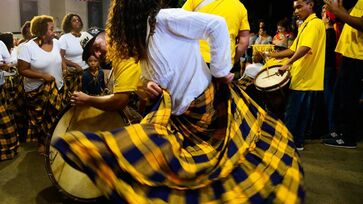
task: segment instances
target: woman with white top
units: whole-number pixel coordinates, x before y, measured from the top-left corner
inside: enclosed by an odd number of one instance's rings
[[[84,32],[81,32],[83,28],[83,24],[82,20],[79,15],[73,13],[69,13],[63,18],[62,25],[62,29],[64,34],[59,38],[59,42],[61,49],[61,55],[67,67],[67,72],[65,77],[65,81],[68,87],[72,90],[79,90],[82,80],[81,81],[82,71],[89,67],[86,62],[82,58],[83,49],[80,42],[81,36],[85,34]]]
[[[303,201],[302,170],[299,166],[299,160],[291,135],[281,121],[275,120],[254,103],[238,86],[229,82],[234,78],[230,71],[232,65],[231,61],[228,29],[224,19],[218,16],[196,12],[189,12],[182,9],[164,9],[168,2],[163,0],[141,0],[137,1],[113,0],[107,30],[109,39],[108,44],[115,55],[122,59],[133,57],[139,60],[144,81],[155,89],[149,89],[158,92],[158,86],[163,87],[162,94],[150,113],[145,116],[141,123],[114,130],[94,133],[75,131],[68,133],[53,143],[68,163],[84,172],[94,181],[96,186],[114,203],[150,203],[225,203],[272,202],[281,203],[291,201],[298,203]],[[203,60],[199,50],[199,39],[209,39],[211,47],[210,70]]]
[[[5,43],[0,40],[0,161],[14,158],[16,156],[19,145],[19,138],[16,124],[15,120],[14,115],[9,108],[8,99],[6,89],[7,86],[5,84],[7,84],[5,71],[9,71],[10,54]]]
[[[52,17],[44,15],[34,17],[31,22],[31,31],[35,38],[19,46],[18,67],[19,73],[24,76],[24,80],[23,80],[26,98],[27,111],[29,120],[27,135],[27,141],[35,141],[39,143],[39,152],[44,153],[44,140],[46,135],[54,125],[55,119],[58,113],[63,107],[66,101],[65,97],[67,93],[66,87],[63,86],[64,82],[63,79],[62,68],[65,70],[60,53],[60,46],[58,42],[54,37],[54,21]]]

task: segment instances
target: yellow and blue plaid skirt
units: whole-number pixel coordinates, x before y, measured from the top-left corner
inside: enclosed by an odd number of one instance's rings
[[[4,85],[0,87],[0,161],[3,160],[10,159],[14,158],[17,153],[17,150],[19,146],[19,137],[17,131],[17,127],[15,121],[14,116],[9,110]]]
[[[69,132],[53,143],[68,163],[74,167],[86,173],[105,196],[115,203],[242,203],[302,203],[304,198],[303,173],[299,156],[295,148],[292,136],[281,121],[269,115],[261,108],[236,84],[224,85],[215,85],[211,84],[206,91],[192,103],[185,114],[178,116],[171,116],[171,99],[166,90],[151,112],[145,116],[141,123],[114,130],[94,133],[75,131]]]
[[[52,131],[55,126],[57,121],[58,115],[68,104],[70,99],[68,89],[66,85],[59,91],[54,81],[51,82],[43,83],[40,87],[35,90],[25,93],[26,97],[26,108],[28,119],[27,142],[35,142],[44,143],[46,136],[51,135]]]

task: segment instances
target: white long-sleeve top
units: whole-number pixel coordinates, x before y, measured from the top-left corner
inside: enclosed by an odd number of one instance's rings
[[[232,66],[230,55],[230,46],[228,30],[225,20],[221,17],[214,15],[202,13],[186,11],[182,9],[161,9],[156,17],[156,23],[155,32],[148,40],[147,60],[141,60],[142,77],[157,83],[162,87],[167,89],[171,95],[172,103],[172,114],[177,115],[183,114],[187,109],[192,101],[204,92],[211,82],[211,77],[224,77],[229,73]],[[204,61],[200,53],[199,42],[201,38],[209,41],[211,46],[211,55],[210,70]]]

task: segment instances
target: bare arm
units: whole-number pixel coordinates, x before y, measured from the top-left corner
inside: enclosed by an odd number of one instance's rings
[[[86,94],[82,92],[74,92],[71,97],[71,101],[72,105],[87,105],[92,106],[99,109],[107,111],[114,111],[121,110],[126,107],[127,103],[128,104],[130,92],[117,93],[104,96],[91,96]]]
[[[267,57],[274,58],[279,58],[292,57],[295,53],[295,52],[289,49],[286,49],[278,52],[274,52],[266,54]]]
[[[345,23],[346,23],[352,27],[362,32],[363,32],[363,16],[359,17],[355,17],[350,15],[346,9],[342,6],[342,0],[338,0],[338,2],[337,4],[332,2],[331,0],[324,0],[327,6],[327,9],[333,13],[341,20]]]
[[[234,58],[234,62],[237,62],[240,58],[245,52],[248,46],[249,42],[249,30],[240,30],[238,34],[238,44],[236,45],[236,49]]]
[[[286,64],[282,66],[279,70],[282,70],[280,71],[284,72],[289,69],[290,66],[296,61],[307,54],[307,53],[312,49],[306,46],[302,46],[300,47],[299,47],[297,51],[294,54],[287,62]]]
[[[82,69],[82,67],[81,67],[77,64],[65,58],[65,50],[63,49],[61,49],[60,53],[62,57],[62,59],[64,63],[65,69],[67,66],[74,67],[77,69],[77,71],[81,71]],[[64,67],[63,70],[65,70]]]
[[[45,81],[54,81],[55,79],[53,76],[47,73],[40,72],[36,70],[32,69],[29,63],[24,61],[20,59],[18,61],[18,70],[21,75],[26,77],[29,78],[37,79],[41,79]]]

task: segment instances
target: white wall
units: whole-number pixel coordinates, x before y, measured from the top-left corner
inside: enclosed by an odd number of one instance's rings
[[[73,0],[66,0],[65,3],[65,15],[68,13],[74,13],[78,14],[81,18],[84,26],[83,30],[87,30],[88,20],[87,8],[87,4],[85,1]]]
[[[0,32],[19,32],[21,27],[20,22],[20,11],[19,0],[0,0],[0,10],[1,8],[0,17]]]

